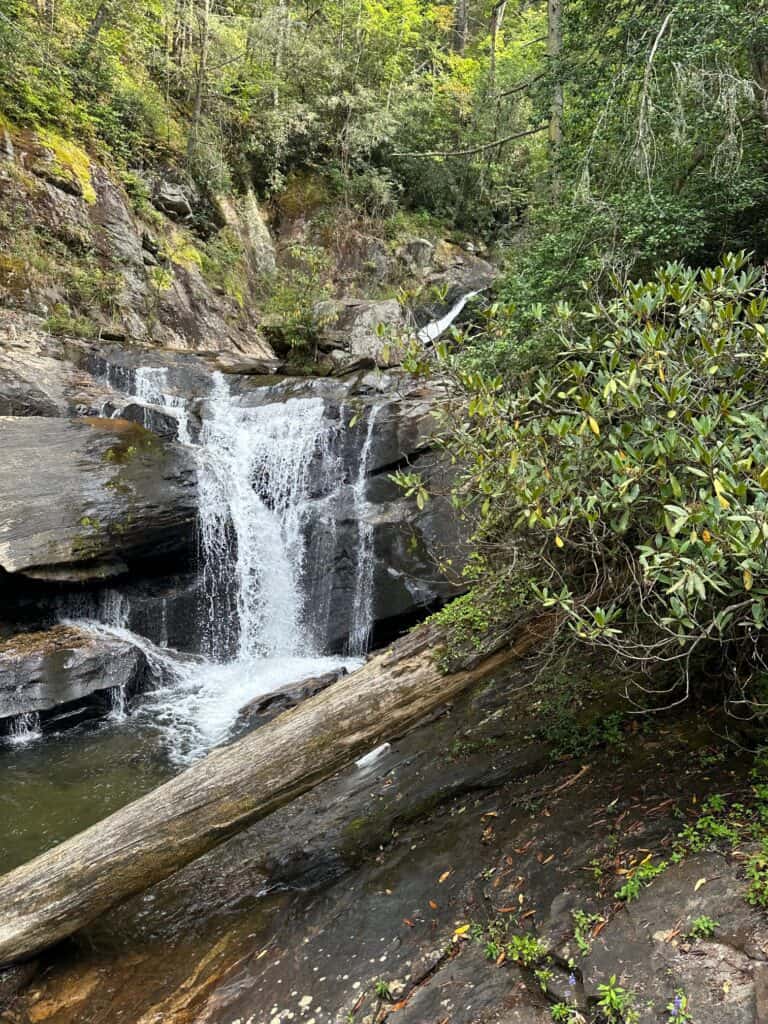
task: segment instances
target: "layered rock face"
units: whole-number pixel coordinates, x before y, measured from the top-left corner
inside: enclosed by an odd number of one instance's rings
[[[239,238],[248,267],[248,294],[235,298],[203,273],[204,259],[188,226],[194,211],[201,216],[201,201],[179,185],[159,181],[153,193],[144,195],[149,183],[133,182],[138,191],[132,202],[120,181],[84,151],[49,133],[5,132],[7,144],[0,148],[0,212],[12,231],[7,240],[8,256],[4,252],[0,233],[0,305],[68,321],[60,326],[77,328],[84,316],[88,322],[88,333],[147,342],[178,349],[228,350],[271,359],[272,350],[243,306],[254,303],[258,276],[275,270],[274,247],[253,196],[222,201],[221,208],[206,212],[213,229],[224,225]]]
[[[128,420],[96,418],[69,420],[42,417],[0,419],[0,566],[7,573],[22,573],[33,578],[66,581],[101,579],[127,571],[126,559],[170,556],[189,548],[193,542],[196,505],[194,465],[187,449],[161,442],[155,434]]]
[[[224,382],[236,409],[277,405],[294,398],[300,423],[302,398],[323,401],[323,421],[334,440],[328,453],[317,450],[307,466],[310,505],[302,511],[307,550],[300,586],[305,597],[307,622],[315,649],[337,651],[360,649],[353,641],[354,622],[363,618],[363,639],[383,642],[454,594],[463,557],[462,529],[446,499],[437,498],[420,511],[390,481],[391,470],[410,463],[433,482],[443,471],[428,447],[435,406],[445,400],[439,389],[418,387],[398,373],[353,374],[340,379],[270,377],[252,373],[249,361],[217,377],[220,355],[212,359],[182,352],[53,338],[33,319],[6,314],[0,352],[0,392],[15,415],[0,418],[0,634],[50,628],[62,615],[124,626],[154,642],[197,654],[205,651],[205,616],[210,612],[198,546],[198,469],[210,456],[203,438],[218,380]],[[269,479],[260,481],[260,499],[270,504]],[[456,571],[444,572],[444,562],[451,561]],[[185,444],[179,442],[183,415]]]

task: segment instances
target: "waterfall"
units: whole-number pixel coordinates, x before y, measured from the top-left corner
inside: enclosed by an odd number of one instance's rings
[[[423,345],[428,345],[439,339],[442,334],[451,326],[469,301],[477,295],[478,291],[472,291],[460,297],[443,317],[431,321],[417,332],[417,340]]]
[[[131,643],[144,653],[155,687],[130,709],[122,692],[111,693],[113,723],[130,722],[159,733],[170,760],[183,766],[227,739],[242,707],[255,697],[290,683],[343,667],[356,668],[369,642],[373,615],[374,533],[366,498],[367,478],[373,446],[377,407],[370,407],[360,451],[352,466],[352,501],[358,534],[355,585],[349,625],[348,657],[323,657],[330,585],[328,578],[336,556],[335,502],[346,473],[342,458],[345,416],[331,417],[321,397],[286,398],[266,391],[264,404],[245,405],[231,392],[226,375],[212,373],[199,435],[191,439],[185,402],[170,392],[167,369],[143,367],[129,372],[120,366],[119,381],[133,401],[147,408],[146,423],[158,407],[177,419],[179,440],[190,446],[196,455],[199,499],[198,521],[201,604],[199,620],[189,625],[202,635],[204,656],[186,655],[169,647],[161,623],[162,647],[126,628],[132,621],[129,599],[113,588],[63,603],[60,612],[64,621]],[[323,594],[312,594],[307,567],[310,526],[314,528],[311,569],[322,569]],[[321,505],[332,514],[323,524],[318,516]]]
[[[305,533],[313,459],[332,459],[334,427],[327,420],[321,398],[294,399],[247,409],[234,403],[223,374],[215,374],[208,415],[204,421],[199,451],[200,535],[205,591],[209,604],[207,645],[210,656],[219,661],[234,651],[240,659],[255,655],[310,655],[308,625],[305,621],[301,583],[305,554]],[[226,596],[234,583],[234,616],[219,614],[227,605]]]
[[[366,496],[368,471],[378,407],[374,406],[369,412],[365,438],[359,457],[357,477],[353,486],[353,505],[358,528],[357,566],[352,608],[352,617],[348,646],[349,654],[362,656],[367,650],[373,622],[374,539],[374,529],[367,516],[369,511]]]
[[[12,745],[24,745],[41,737],[40,718],[38,712],[29,712],[17,716],[11,720],[8,733],[5,738],[6,742]]]
[[[189,426],[189,418],[186,401],[169,390],[167,367],[139,367],[133,370],[107,363],[104,381],[114,388],[129,394],[130,398],[127,404],[136,403],[145,407],[141,424],[148,429],[152,429],[152,410],[155,409],[176,420],[176,435],[179,442],[185,444],[192,444]],[[112,413],[113,418],[123,416],[124,406]]]
[[[168,391],[168,368],[140,367],[135,370],[134,383],[134,396],[140,404],[157,406],[165,413],[173,417],[177,423],[177,437],[180,443],[192,444],[189,428],[188,413],[184,399]],[[150,428],[151,422],[150,417],[145,412],[143,425]]]

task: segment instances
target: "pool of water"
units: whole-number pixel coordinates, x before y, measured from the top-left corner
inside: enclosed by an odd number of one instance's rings
[[[0,746],[0,777],[3,791],[0,800],[0,874],[12,869],[89,826],[169,779],[218,745],[235,738],[238,713],[253,698],[292,682],[342,668],[355,669],[362,659],[319,657],[276,657],[252,658],[227,664],[215,664],[154,647],[138,637],[158,675],[157,689],[140,697],[128,711],[118,710],[98,725],[85,725],[44,737],[31,735],[26,742],[6,742]],[[126,637],[127,631],[93,627]]]

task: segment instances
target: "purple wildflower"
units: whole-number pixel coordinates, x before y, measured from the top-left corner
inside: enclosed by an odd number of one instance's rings
[[[575,973],[571,972],[568,979],[568,987],[573,989],[576,985],[576,980]]]

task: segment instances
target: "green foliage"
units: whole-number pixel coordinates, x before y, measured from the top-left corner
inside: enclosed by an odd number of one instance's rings
[[[600,923],[605,920],[601,914],[588,914],[584,911],[580,909],[572,910],[572,918],[574,926],[574,940],[582,956],[587,956],[591,950],[592,946],[592,930],[596,924]]]
[[[201,255],[201,267],[206,278],[210,283],[224,291],[228,295],[236,300],[240,306],[244,306],[248,282],[246,259],[242,244],[236,233],[231,228],[225,227],[213,236],[208,242]]]
[[[597,1004],[607,1024],[635,1024],[639,1019],[639,1015],[633,1007],[633,999],[631,994],[617,983],[617,977],[613,974],[607,983],[602,983],[597,986],[598,999]]]
[[[667,1024],[693,1024],[694,1019],[690,1012],[689,1007],[688,997],[682,989],[677,989],[675,995],[666,1008],[668,1012]]]
[[[547,948],[541,940],[529,933],[512,935],[507,943],[505,951],[508,959],[520,964],[525,967],[532,967],[543,961],[547,955]]]
[[[43,325],[45,330],[53,335],[86,338],[95,336],[97,330],[95,325],[89,318],[73,315],[67,307],[58,304],[52,313],[45,320]]]
[[[614,893],[615,898],[628,904],[638,898],[642,890],[667,868],[667,861],[660,861],[655,865],[649,858],[632,870],[623,886]]]
[[[271,283],[272,290],[265,305],[265,313],[274,329],[279,332],[291,348],[307,348],[312,345],[321,329],[334,321],[334,315],[323,308],[322,304],[331,298],[332,290],[328,277],[329,264],[327,254],[319,247],[294,245],[290,250],[291,265],[277,274]]]
[[[754,906],[768,908],[768,835],[762,835],[759,851],[751,856],[746,866],[746,875],[750,882],[747,895],[747,902]]]
[[[708,939],[714,936],[719,924],[711,918],[705,915],[701,915],[693,920],[688,936],[693,939]]]
[[[728,256],[714,269],[696,271],[676,262],[658,270],[650,280],[615,284],[617,296],[578,316],[566,307],[559,309],[559,346],[551,368],[512,390],[501,375],[489,376],[467,367],[451,352],[441,354],[440,369],[451,374],[465,401],[465,416],[449,423],[442,443],[465,470],[456,498],[474,506],[480,518],[475,544],[489,574],[508,564],[534,600],[558,611],[579,639],[606,646],[631,661],[678,663],[687,690],[692,659],[728,657],[741,681],[758,677],[758,644],[768,617],[768,364],[764,357],[768,335],[768,295],[763,277],[741,254]]]
[[[554,1003],[550,1008],[551,1018],[554,1024],[574,1024],[581,1019],[580,1015],[576,1009],[563,1002]]]
[[[375,982],[374,989],[376,996],[381,1000],[391,1000],[391,993],[389,983],[383,979],[379,979]]]

